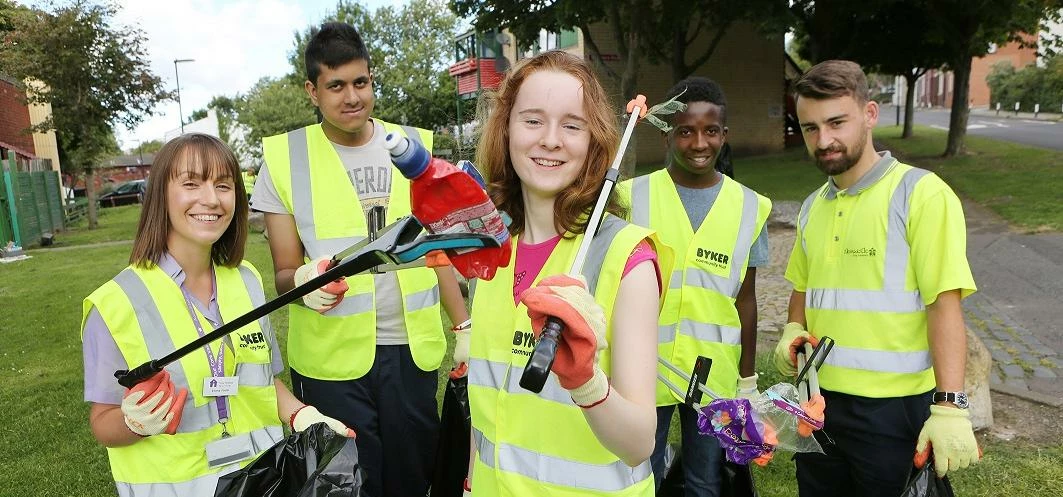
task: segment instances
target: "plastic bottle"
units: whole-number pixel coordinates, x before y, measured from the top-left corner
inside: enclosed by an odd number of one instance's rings
[[[510,235],[502,217],[481,185],[470,175],[449,162],[432,157],[423,146],[395,133],[389,133],[385,139],[385,148],[389,150],[393,162],[403,175],[411,181],[411,208],[414,216],[432,233],[445,233],[468,231],[490,235],[499,241],[500,247],[448,251],[448,255],[454,267],[466,278],[492,279],[497,268],[506,266],[510,263],[511,249]]]

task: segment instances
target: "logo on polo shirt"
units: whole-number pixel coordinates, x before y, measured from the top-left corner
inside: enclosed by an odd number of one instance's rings
[[[872,247],[866,247],[862,248],[847,248],[843,249],[843,255],[851,256],[856,257],[875,257],[877,253],[876,248]]]

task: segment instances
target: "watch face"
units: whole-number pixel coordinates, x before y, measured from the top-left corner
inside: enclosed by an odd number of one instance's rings
[[[956,406],[962,409],[967,409],[969,406],[969,402],[967,394],[964,392],[957,392],[955,396],[955,402]]]

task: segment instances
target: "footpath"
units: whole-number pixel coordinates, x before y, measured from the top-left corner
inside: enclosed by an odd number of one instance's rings
[[[1030,234],[1014,231],[1001,219],[984,207],[964,201],[968,232],[968,257],[979,291],[963,301],[966,325],[980,337],[993,359],[989,380],[992,390],[1056,407],[1063,407],[1063,233],[1042,233]],[[792,287],[783,276],[795,235],[793,223],[799,208],[799,202],[774,202],[769,225],[771,265],[758,270],[757,278],[760,342],[761,352],[773,348],[786,321],[786,309]]]

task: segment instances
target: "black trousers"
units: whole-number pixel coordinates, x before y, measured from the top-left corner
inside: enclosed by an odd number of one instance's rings
[[[314,406],[325,415],[338,419],[356,431],[360,465],[365,472],[366,480],[362,492],[369,497],[396,497],[425,496],[431,478],[439,427],[436,397],[438,378],[436,371],[423,371],[413,361],[409,346],[405,345],[376,346],[375,362],[367,375],[355,380],[331,381],[308,378],[291,369],[294,394],[300,401]]]
[[[911,396],[879,399],[822,391],[826,402],[824,429],[815,433],[826,454],[800,453],[795,456],[799,495],[806,497],[846,497],[850,496],[879,497],[898,497],[903,490],[913,467],[913,458],[918,435],[929,414],[933,391]]]

